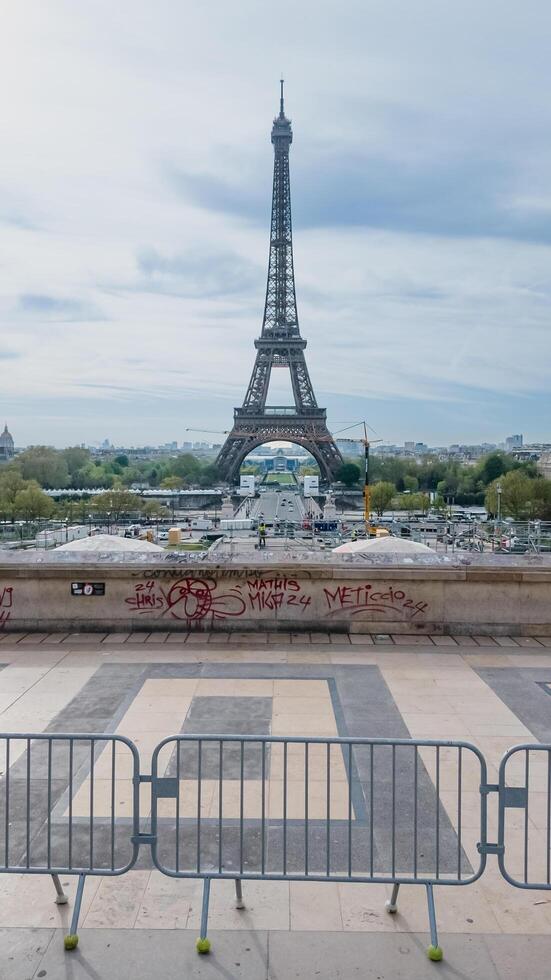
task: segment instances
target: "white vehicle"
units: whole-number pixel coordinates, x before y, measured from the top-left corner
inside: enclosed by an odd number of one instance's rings
[[[76,525],[74,526],[60,527],[53,529],[42,530],[37,533],[35,539],[35,545],[39,548],[46,548],[61,545],[71,541],[84,538],[89,535],[89,527],[86,525]]]

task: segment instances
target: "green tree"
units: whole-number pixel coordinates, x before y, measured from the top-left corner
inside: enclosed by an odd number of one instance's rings
[[[18,460],[22,475],[25,480],[34,480],[42,487],[49,489],[66,487],[69,482],[69,472],[67,462],[62,452],[46,446],[36,446],[28,449],[19,455]]]
[[[196,457],[189,453],[183,453],[171,462],[171,474],[182,477],[186,483],[195,482],[198,480],[201,468],[200,464]]]
[[[417,476],[405,475],[403,479],[404,486],[404,490],[414,492],[418,490],[419,486],[419,482]]]
[[[486,486],[505,474],[511,463],[504,454],[500,452],[493,452],[483,458],[477,465],[475,472],[482,482]]]
[[[25,488],[17,492],[15,499],[15,512],[21,518],[27,521],[31,521],[40,518],[50,518],[55,509],[55,505],[52,499],[35,483],[31,483]]]
[[[15,466],[3,466],[0,472],[0,513],[4,519],[15,520],[16,514],[15,504],[17,493],[25,488],[27,484],[22,478],[19,468]]]
[[[501,516],[510,516],[517,520],[525,519],[531,516],[533,497],[533,481],[520,470],[513,470],[492,483],[487,490],[485,498],[485,505],[488,512],[495,516],[498,511],[498,494],[497,487],[501,485]]]
[[[533,480],[532,489],[532,504],[533,516],[542,520],[551,521],[551,480],[539,476]]]
[[[78,482],[78,473],[90,462],[90,451],[82,447],[77,446],[73,447],[69,447],[63,450],[62,455],[65,460],[71,481],[74,487]]]
[[[114,489],[105,492],[94,497],[91,503],[92,509],[97,515],[109,516],[113,522],[118,521],[122,516],[140,512],[141,508],[141,501],[136,495],[124,489]]]
[[[124,454],[121,454],[114,458],[119,467],[124,468],[128,467],[129,463],[128,455]]]
[[[348,487],[354,486],[359,481],[361,473],[360,468],[355,464],[350,462],[346,462],[341,465],[336,474],[337,479]]]
[[[387,481],[379,481],[370,487],[370,500],[372,509],[376,512],[377,516],[381,517],[383,513],[390,505],[394,497],[396,492],[394,484]]]
[[[183,485],[183,481],[181,477],[175,476],[170,476],[163,479],[160,484],[161,488],[174,490],[181,489]]]
[[[140,511],[144,518],[151,519],[161,519],[170,517],[170,512],[167,507],[162,505],[159,501],[150,500],[141,506]]]

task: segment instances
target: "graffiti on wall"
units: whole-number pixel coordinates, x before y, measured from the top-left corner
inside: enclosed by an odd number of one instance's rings
[[[282,609],[293,608],[303,612],[312,603],[312,597],[305,592],[296,580],[277,576],[263,578],[256,576],[226,588],[210,576],[203,577],[185,576],[173,582],[163,582],[150,578],[135,584],[131,595],[125,598],[125,603],[139,614],[148,614],[160,618],[164,616],[184,621],[189,625],[211,619],[218,620],[233,617],[240,617],[248,611],[272,613]]]
[[[0,587],[0,629],[4,629],[10,618],[13,605],[13,594],[14,590],[12,586]]]
[[[264,577],[259,574],[252,575],[244,580],[220,581],[209,575],[201,577],[195,574],[181,576],[175,580],[149,577],[133,585],[132,593],[125,598],[125,603],[138,614],[156,618],[166,617],[186,622],[189,628],[193,624],[246,616],[273,618],[301,619],[307,609],[312,614],[313,594],[299,580],[272,573]],[[424,617],[429,604],[392,585],[375,586],[369,582],[357,585],[338,585],[322,587],[321,598],[326,610],[320,616],[328,619],[371,613],[391,619],[411,620]]]
[[[334,617],[346,611],[352,616],[366,611],[387,615],[391,618],[413,619],[417,616],[426,612],[428,608],[428,603],[411,597],[403,589],[396,589],[391,586],[379,590],[369,583],[356,586],[339,585],[332,588],[323,587],[323,591],[327,605],[329,617]]]
[[[167,615],[175,619],[185,621],[189,624],[207,619],[220,619],[242,615],[245,610],[245,602],[236,590],[231,589],[227,592],[217,592],[217,582],[210,578],[184,577],[164,586],[157,581],[151,579],[135,584],[133,594],[124,599],[128,605],[139,613],[157,613],[159,617]]]
[[[272,611],[287,608],[295,608],[302,612],[312,603],[312,597],[305,592],[296,579],[275,576],[266,578],[256,577],[247,580],[245,589],[247,597],[248,607],[252,610],[260,611],[267,610]]]

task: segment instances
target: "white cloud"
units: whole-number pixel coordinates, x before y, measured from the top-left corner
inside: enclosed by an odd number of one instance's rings
[[[455,439],[465,421],[460,404],[469,399],[515,399],[519,430],[530,425],[533,437],[545,438],[550,417],[531,407],[530,396],[548,391],[551,229],[547,226],[551,196],[547,41],[551,12],[543,0],[520,12],[491,0],[483,5],[468,0],[458,8],[432,0],[387,4],[349,0],[340,6],[283,0],[277,20],[269,5],[250,0],[184,6],[170,0],[83,4],[32,1],[6,9],[0,46],[0,85],[11,96],[0,107],[3,146],[0,182],[0,320],[4,348],[17,356],[2,366],[1,407],[20,442],[89,440],[132,437],[132,415],[144,439],[182,438],[186,423],[227,428],[248,381],[262,315],[272,168],[269,128],[277,105],[277,79],[282,68],[288,77],[287,103],[296,135],[291,152],[295,213],[316,206],[316,221],[295,226],[295,259],[300,319],[314,385],[332,399],[367,398],[374,413],[378,403],[408,399],[407,424],[427,424],[420,404],[457,402]],[[237,205],[203,207],[173,174],[193,174],[235,189]],[[469,233],[445,232],[447,208],[459,219],[464,200],[469,216]],[[353,161],[367,169],[355,183],[337,177]],[[463,438],[483,437],[484,412],[480,412]],[[400,224],[400,192],[407,195],[408,221]],[[23,407],[29,391],[35,400],[32,415]],[[447,185],[436,182],[445,174],[454,198],[446,203]],[[52,300],[42,304],[20,302],[28,296]],[[496,216],[513,223],[499,232]],[[389,438],[404,436],[397,422]],[[144,412],[145,398],[158,407]]]

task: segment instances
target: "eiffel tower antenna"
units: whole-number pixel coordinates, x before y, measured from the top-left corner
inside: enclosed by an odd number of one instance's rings
[[[306,341],[300,334],[297,310],[293,254],[289,162],[289,150],[293,137],[291,123],[284,113],[284,80],[280,78],[280,112],[273,122],[271,139],[274,149],[273,189],[267,285],[261,335],[253,342],[257,352],[251,377],[242,406],[234,410],[234,424],[217,458],[217,465],[221,474],[229,480],[237,479],[240,467],[246,455],[262,443],[279,440],[291,442],[305,447],[317,460],[323,479],[332,480],[343,460],[327,427],[326,410],[318,406],[304,356]],[[271,373],[273,368],[287,368],[290,373],[294,402],[294,406],[267,406],[267,399]]]

